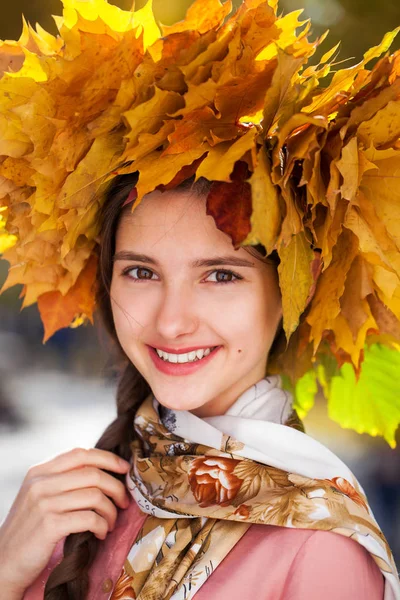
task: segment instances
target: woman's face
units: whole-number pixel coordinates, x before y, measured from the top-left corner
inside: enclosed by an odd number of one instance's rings
[[[111,291],[112,310],[117,334],[122,347],[128,357],[144,377],[158,401],[164,406],[178,410],[188,410],[200,417],[224,414],[241,393],[265,376],[268,354],[282,314],[281,299],[275,265],[263,263],[241,248],[235,251],[229,236],[217,229],[213,218],[206,214],[206,198],[191,191],[171,191],[162,193],[157,191],[147,195],[133,212],[125,211],[117,231]],[[171,354],[187,354],[181,357],[170,356],[171,360],[185,361],[193,358],[194,349],[215,348],[209,355],[194,362],[165,362],[153,348],[169,350]],[[246,264],[232,264],[244,260]]]

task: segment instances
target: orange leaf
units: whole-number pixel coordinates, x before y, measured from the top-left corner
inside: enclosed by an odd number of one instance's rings
[[[206,145],[199,145],[196,149],[175,155],[165,155],[159,151],[155,151],[142,158],[135,163],[136,170],[140,173],[138,184],[137,183],[138,196],[133,209],[140,203],[144,195],[152,191],[162,184],[168,184],[184,166],[192,164],[197,159],[203,156],[207,149]],[[132,167],[128,166],[126,172],[132,172]],[[125,172],[123,168],[118,171],[122,174]]]
[[[0,42],[0,76],[2,76],[4,72],[14,71],[18,71],[21,67],[24,61],[25,57],[22,50],[16,43],[10,42]]]
[[[174,188],[180,185],[182,182],[191,177],[195,174],[200,164],[204,159],[206,155],[206,152],[203,156],[195,160],[192,164],[184,166],[176,175],[170,183],[166,184],[162,184],[157,188],[162,191],[166,191]]]
[[[259,110],[264,109],[266,91],[270,87],[277,61],[272,59],[260,72],[243,74],[243,76],[230,79],[227,84],[219,86],[214,101],[215,107],[221,114],[223,119],[238,122],[241,117],[254,115]]]
[[[57,331],[62,328],[68,327],[78,315],[84,314],[93,323],[93,312],[95,303],[93,289],[95,283],[97,266],[97,259],[93,254],[89,259],[85,267],[80,274],[74,286],[73,285],[64,297],[59,291],[54,291],[43,294],[38,298],[38,306],[43,323],[45,332],[43,342],[44,343]]]
[[[170,143],[163,155],[178,154],[195,149],[205,141],[213,145],[212,131],[220,139],[227,140],[235,138],[238,134],[238,129],[235,122],[223,122],[217,118],[213,110],[209,107],[205,107],[200,109],[195,110],[191,113],[185,115],[185,119],[176,123],[175,131],[167,137]]]

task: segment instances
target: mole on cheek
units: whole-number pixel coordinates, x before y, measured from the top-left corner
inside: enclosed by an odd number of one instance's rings
[[[242,350],[240,349],[238,349],[238,353],[242,352]]]

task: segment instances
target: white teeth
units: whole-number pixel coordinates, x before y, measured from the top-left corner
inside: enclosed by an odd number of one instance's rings
[[[192,351],[188,353],[177,354],[169,353],[156,349],[156,351],[159,357],[168,362],[175,363],[182,363],[193,362],[201,359],[209,355],[213,348],[208,348],[206,349],[201,349],[196,351]]]

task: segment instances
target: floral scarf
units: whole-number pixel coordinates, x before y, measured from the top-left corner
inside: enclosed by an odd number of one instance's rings
[[[348,467],[332,452],[318,441],[305,434],[303,425],[293,408],[291,395],[283,389],[280,375],[267,376],[245,391],[224,415],[200,419],[188,411],[177,411],[164,408],[151,393],[137,410],[134,426],[137,437],[132,444],[132,466],[126,482],[141,510],[149,514],[131,549],[111,600],[134,598],[141,600],[190,600],[253,523],[289,527],[326,530],[350,537],[360,543],[370,552],[385,578],[385,600],[400,600],[400,581],[390,548],[374,517],[363,489]]]

